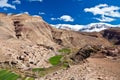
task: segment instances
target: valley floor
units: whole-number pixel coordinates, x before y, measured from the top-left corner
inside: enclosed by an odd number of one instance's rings
[[[38,79],[39,80],[120,80],[120,59],[115,60],[107,58],[88,58],[86,63],[82,64],[74,65],[69,68],[66,70],[60,70],[51,74],[49,74],[42,78]]]

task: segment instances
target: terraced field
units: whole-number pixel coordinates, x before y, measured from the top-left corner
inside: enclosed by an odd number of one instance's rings
[[[27,77],[20,77],[22,76],[9,70],[4,69],[0,69],[0,80],[19,80],[17,79],[22,80],[35,80],[33,78]]]
[[[16,79],[20,78],[20,76],[8,70],[0,69],[0,80],[18,80]]]

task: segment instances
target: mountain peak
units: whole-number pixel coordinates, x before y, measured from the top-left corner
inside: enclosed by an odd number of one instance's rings
[[[107,29],[113,27],[120,27],[120,25],[113,25],[106,23],[91,23],[87,25],[74,25],[66,24],[62,24],[52,25],[56,27],[56,28],[63,29],[70,30],[84,32],[99,32],[105,29]]]

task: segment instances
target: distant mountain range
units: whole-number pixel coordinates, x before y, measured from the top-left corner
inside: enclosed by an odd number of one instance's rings
[[[113,25],[105,23],[90,23],[92,24],[84,25],[75,25],[63,24],[51,25],[54,26],[59,29],[63,29],[76,31],[85,32],[99,32],[105,29],[107,29],[113,27],[120,27],[120,25]]]

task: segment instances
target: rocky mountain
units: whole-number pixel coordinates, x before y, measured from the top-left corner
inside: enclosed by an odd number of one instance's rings
[[[119,28],[111,28],[104,30],[100,32],[90,32],[92,33],[75,31],[55,28],[44,21],[41,17],[37,16],[31,16],[27,14],[22,14],[16,15],[18,14],[10,15],[0,13],[0,57],[1,55],[0,62],[0,68],[7,69],[9,68],[15,71],[16,70],[20,70],[15,72],[20,73],[22,73],[22,77],[23,75],[36,78],[36,80],[47,80],[51,79],[55,80],[56,79],[55,77],[56,77],[60,79],[57,80],[67,80],[72,79],[71,74],[77,80],[79,80],[79,77],[82,76],[81,79],[85,79],[85,77],[86,71],[88,76],[88,78],[85,80],[89,80],[89,72],[87,68],[86,70],[85,67],[87,67],[88,62],[84,65],[83,63],[83,67],[80,67],[79,62],[83,61],[89,57],[90,57],[93,52],[97,55],[96,53],[102,53],[104,52],[103,56],[105,56],[109,52],[107,47],[114,46],[112,45],[118,46],[120,41],[120,32]],[[56,55],[59,59],[62,55],[63,56],[61,60],[57,62],[61,62],[59,63],[61,64],[53,66],[49,61],[52,56],[53,59]],[[37,73],[39,72],[32,73],[32,69],[36,68],[35,69],[41,68],[39,69],[44,73],[40,73],[41,75],[42,76],[46,74],[51,73],[51,74],[44,77],[40,77]],[[112,55],[116,54],[114,52],[119,55],[119,47],[117,48],[113,48]],[[71,50],[71,52],[65,54],[66,50],[66,48]],[[60,78],[59,77],[59,76],[63,76],[61,75],[67,75],[67,77]],[[103,26],[103,23],[102,25],[97,25],[97,28],[102,28],[98,26]],[[99,67],[95,67],[95,69],[99,70]],[[84,72],[80,74],[82,75],[77,75],[82,71]],[[100,52],[99,49],[96,48],[100,46]],[[50,77],[54,75],[56,75],[57,76],[53,77]],[[91,45],[93,45],[96,47],[91,47]],[[88,69],[93,71],[93,68],[91,67],[92,69]],[[60,49],[64,49],[61,52]],[[62,67],[67,67],[66,69],[64,68]],[[111,80],[109,79],[111,78],[107,79],[105,80]],[[85,45],[86,46],[88,47],[86,49]],[[21,71],[25,71],[26,72],[21,72]],[[78,65],[74,65],[74,64],[78,64]],[[89,64],[92,66],[94,65]],[[112,74],[108,75],[111,76]],[[56,60],[57,59],[53,60],[56,61]],[[58,72],[55,71],[58,70]],[[81,70],[80,71],[76,71],[79,70]],[[77,72],[77,74],[74,73]],[[101,74],[101,73],[102,72],[98,73]],[[94,78],[90,79],[93,80],[93,79]]]
[[[56,28],[61,29],[71,30],[75,31],[86,32],[99,32],[106,29],[113,27],[119,27],[119,25],[112,25],[105,23],[90,23],[92,24],[84,25],[74,25],[62,24],[54,25]]]
[[[101,32],[103,36],[104,37],[114,44],[116,45],[120,45],[120,28],[116,28],[118,27],[114,28],[107,29]]]
[[[76,25],[64,24],[57,24],[55,25],[50,25],[53,26],[56,28],[61,29],[70,30],[77,31],[83,28],[84,27],[86,26],[80,25]]]
[[[88,25],[86,26],[88,27],[80,29],[79,31],[84,32],[99,32],[103,30],[107,29],[114,26],[112,26],[112,25],[104,23],[92,23]]]
[[[43,21],[41,17],[33,17],[26,15],[28,14],[14,15],[8,16],[4,14],[0,14],[0,27],[1,25],[0,30],[1,30],[0,35],[1,35],[0,38],[4,40],[5,38],[5,40],[12,39],[25,40],[29,40],[30,42],[34,42],[42,44],[48,42],[49,42],[49,46],[50,45],[54,42],[52,42],[51,29],[47,23]]]
[[[2,63],[11,63],[16,64],[16,66],[23,69],[27,69],[31,67],[36,67],[40,66],[42,67],[50,65],[45,63],[48,63],[44,60],[48,60],[49,58],[50,57],[55,55],[55,54],[52,50],[54,47],[54,45],[56,49],[58,45],[51,40],[53,40],[52,37],[51,28],[47,23],[43,21],[41,17],[32,17],[26,14],[16,15],[10,15],[2,14],[1,12],[0,17],[0,50],[0,54],[2,57],[0,61]],[[41,64],[42,63],[44,64]]]
[[[105,40],[104,38],[100,37],[87,36],[84,35],[79,32],[64,30],[57,29],[52,27],[48,24],[40,17],[33,17],[26,14],[14,15],[12,15],[0,14],[0,27],[1,25],[0,30],[1,30],[0,35],[1,35],[0,38],[2,40],[12,40],[10,41],[17,40],[27,41],[29,42],[39,44],[43,44],[49,46],[62,46],[60,45],[65,46],[71,47],[74,46],[72,47],[80,46],[93,43],[98,44],[96,43],[100,40],[103,40],[100,42],[104,42]],[[89,37],[90,41],[87,41]],[[106,44],[108,44],[107,42],[106,40]],[[93,41],[94,38],[94,43]],[[76,41],[77,40],[79,41]],[[81,45],[78,45],[79,44]]]
[[[86,45],[92,45],[90,44],[97,45],[102,45],[107,46],[111,45],[105,38],[104,39],[100,33],[92,33],[88,35],[87,33],[83,33],[72,31],[66,30],[62,30],[55,28],[52,27],[44,21],[41,17],[37,17],[35,16],[33,17],[26,14],[12,15],[8,15],[0,13],[0,42],[1,40],[0,46],[1,50],[1,55],[5,54],[1,60],[3,62],[5,62],[7,57],[8,58],[7,61],[15,61],[16,64],[16,61],[18,65],[23,64],[25,65],[21,65],[22,68],[35,67],[42,65],[44,65],[47,63],[44,61],[50,57],[56,54],[57,53],[53,53],[57,50],[64,47],[73,48],[80,48]],[[32,62],[33,64],[32,64],[28,66],[27,64],[29,63]],[[42,62],[44,64],[39,64],[40,62],[41,60]],[[42,60],[38,59],[41,57],[42,57]],[[38,64],[34,64],[33,61]],[[50,52],[50,53],[48,56],[47,54]],[[41,56],[45,56],[47,57],[43,57]],[[41,48],[41,50],[38,49]],[[26,57],[27,55],[28,57],[28,58]],[[102,43],[99,43],[100,42]]]

